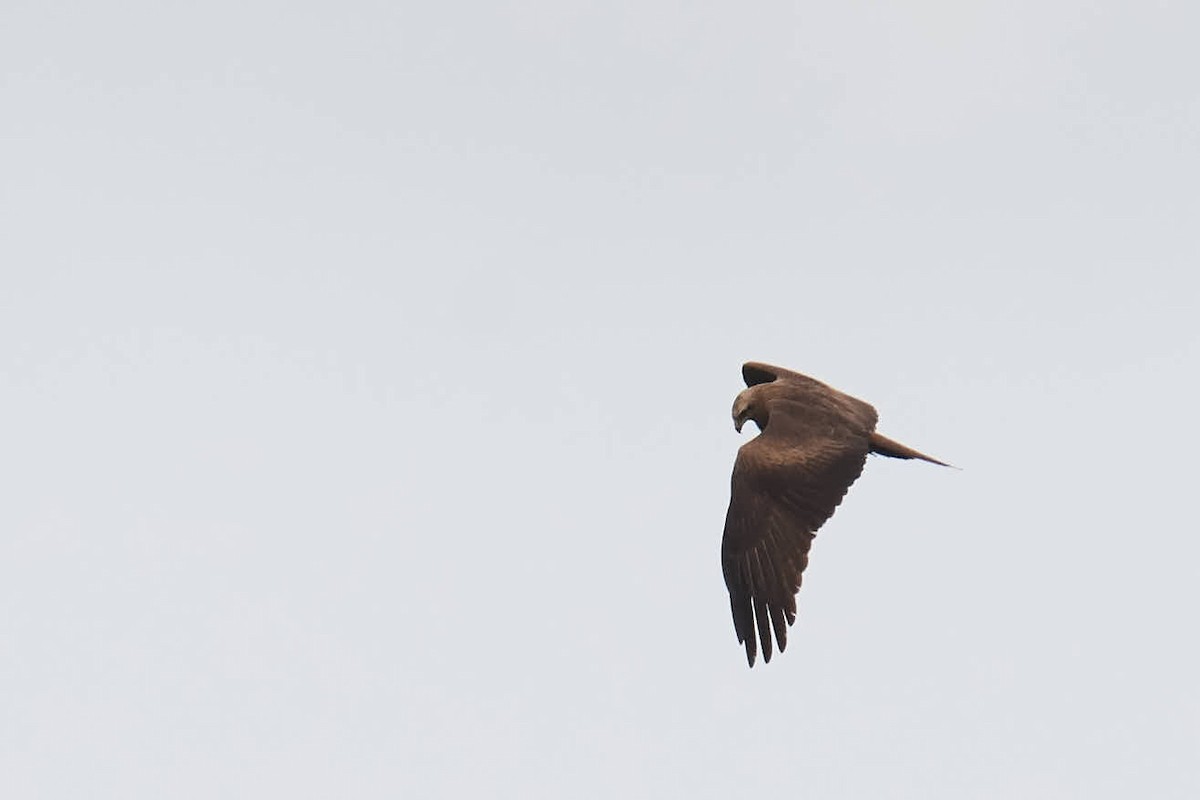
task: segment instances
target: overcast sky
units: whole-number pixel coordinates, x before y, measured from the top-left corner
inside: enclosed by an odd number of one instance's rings
[[[640,2],[12,3],[0,15],[0,786],[5,798],[1194,798],[1200,795],[1200,539],[1194,504],[1200,394],[1200,9],[1192,2]],[[807,372],[876,405],[884,433],[965,469],[874,458],[815,544],[787,653],[749,671],[732,627],[718,552],[736,447],[729,409],[748,358]]]

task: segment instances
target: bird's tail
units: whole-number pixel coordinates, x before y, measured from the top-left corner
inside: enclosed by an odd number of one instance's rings
[[[905,459],[918,459],[942,466],[953,467],[951,465],[926,455],[875,432],[871,432],[869,440],[870,452],[894,458]]]

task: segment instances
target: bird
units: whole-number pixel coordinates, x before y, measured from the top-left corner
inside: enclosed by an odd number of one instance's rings
[[[900,459],[916,459],[947,467],[952,466],[875,432],[878,414],[871,405],[798,372],[758,362],[746,362],[741,369],[747,387],[735,397],[732,412],[735,430],[740,434],[746,421],[753,421],[761,433],[739,448],[731,479],[731,493],[721,547],[722,568],[729,595],[735,631],[752,669],[760,640],[764,664],[772,658],[772,631],[779,653],[786,649],[788,628],[796,619],[796,599],[816,531],[829,519],[863,469],[869,453]]]

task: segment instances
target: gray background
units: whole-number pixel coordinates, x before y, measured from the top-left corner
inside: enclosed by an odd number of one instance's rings
[[[6,797],[809,798],[1192,798],[1200,795],[1197,524],[1195,518],[1200,80],[1195,3],[597,3],[524,1],[517,3],[5,3],[0,38],[3,85],[0,197],[0,791]],[[816,543],[789,652],[750,672],[732,630],[717,552],[737,437],[728,414],[744,359],[770,360],[816,375],[877,405],[884,433],[966,468],[962,472],[876,458]]]

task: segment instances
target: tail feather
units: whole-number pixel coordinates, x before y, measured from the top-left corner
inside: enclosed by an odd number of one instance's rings
[[[943,466],[952,467],[952,465],[931,457],[888,438],[876,432],[872,432],[869,439],[870,451],[884,456],[901,459],[917,459]]]

